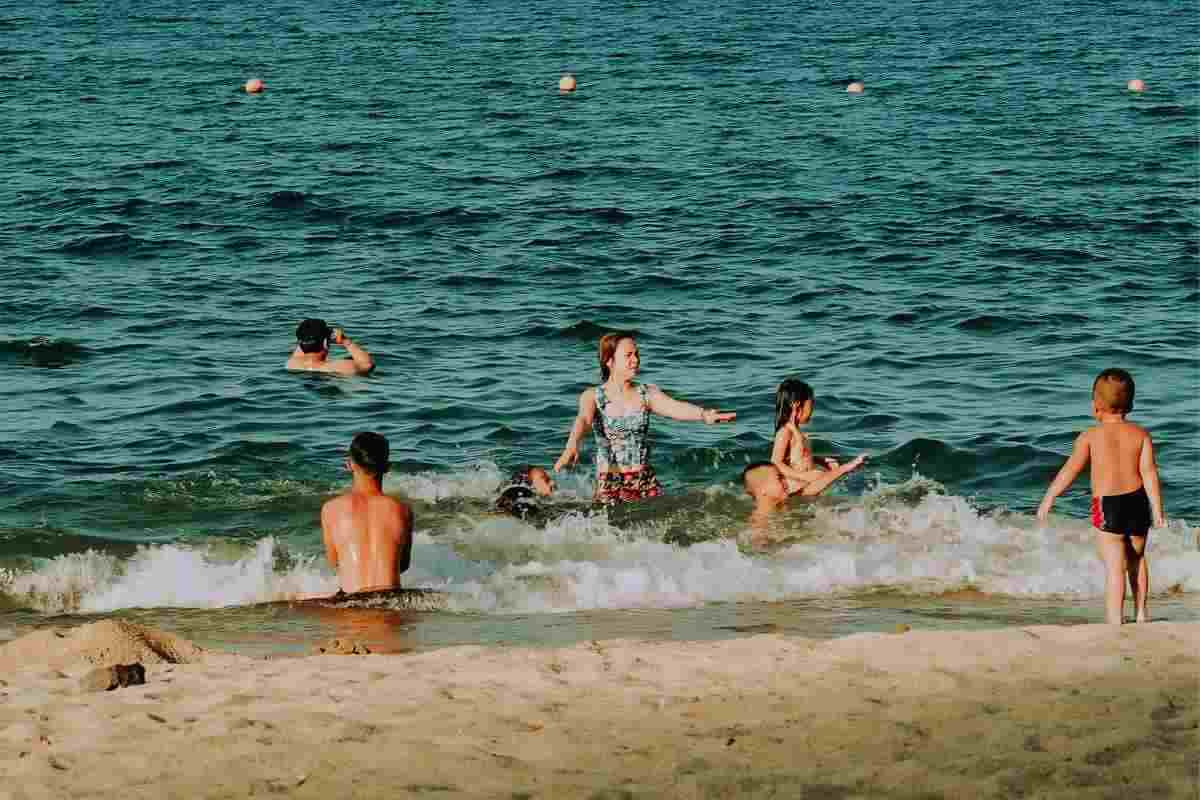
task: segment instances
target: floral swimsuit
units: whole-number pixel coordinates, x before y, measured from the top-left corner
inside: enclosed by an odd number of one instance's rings
[[[596,462],[598,475],[597,498],[603,504],[634,501],[661,495],[662,489],[649,463],[649,403],[646,386],[637,385],[640,408],[633,413],[617,416],[608,414],[609,403],[603,384],[595,389],[597,414],[594,421],[594,433],[596,448]]]

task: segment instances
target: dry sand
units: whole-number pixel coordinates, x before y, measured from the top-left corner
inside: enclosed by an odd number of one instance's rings
[[[83,692],[78,677],[98,663],[86,646],[65,657],[43,631],[0,648],[0,798],[202,798],[268,796],[303,798],[771,798],[1175,798],[1197,800],[1200,623],[1158,623],[1140,626],[1035,627],[966,633],[861,634],[831,641],[766,636],[702,643],[610,641],[562,649],[460,647],[416,655],[352,655],[264,661],[210,653],[133,627],[75,635],[80,641],[115,636],[114,652],[146,642],[174,641],[172,648],[148,648],[146,684],[108,692]],[[176,654],[199,663],[170,665]]]

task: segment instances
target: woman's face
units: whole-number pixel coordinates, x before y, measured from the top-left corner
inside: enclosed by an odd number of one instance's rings
[[[620,378],[631,378],[638,372],[640,365],[640,358],[636,342],[632,339],[626,338],[619,342],[613,356],[607,363],[611,374]]]

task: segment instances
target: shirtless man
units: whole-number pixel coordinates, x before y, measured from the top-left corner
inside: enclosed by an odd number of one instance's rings
[[[374,361],[368,352],[347,337],[342,329],[329,327],[322,319],[307,319],[300,323],[296,330],[297,346],[287,361],[286,369],[296,371],[317,371],[349,376],[369,373],[374,367]],[[328,360],[330,343],[342,346],[349,353],[350,358]]]
[[[1037,511],[1038,520],[1045,522],[1056,498],[1066,490],[1089,463],[1092,493],[1091,516],[1098,552],[1105,568],[1105,614],[1107,623],[1119,625],[1123,623],[1126,576],[1134,597],[1136,622],[1149,622],[1147,606],[1149,579],[1145,549],[1150,528],[1166,526],[1159,478],[1151,436],[1145,429],[1125,418],[1133,409],[1135,385],[1132,377],[1126,370],[1105,369],[1094,381],[1092,393],[1092,413],[1098,424],[1086,430],[1076,438],[1072,453],[1047,490]]]
[[[320,511],[324,543],[329,562],[337,570],[341,592],[348,594],[400,588],[400,576],[410,565],[412,543],[413,513],[407,505],[382,492],[383,475],[389,470],[389,446],[386,438],[377,433],[365,432],[356,435],[351,444],[346,465],[353,475],[350,491],[326,502]]]

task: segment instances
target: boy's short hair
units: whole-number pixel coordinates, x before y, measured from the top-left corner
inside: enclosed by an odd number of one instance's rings
[[[754,474],[764,468],[769,468],[777,470],[779,469],[773,462],[765,461],[760,461],[749,464],[742,472],[742,479],[743,487],[747,493],[753,496],[751,489],[751,482]]]
[[[352,440],[349,451],[350,459],[356,464],[373,475],[384,475],[390,468],[390,447],[388,441],[383,435],[373,432],[359,432]]]
[[[320,352],[327,348],[327,341],[333,332],[324,320],[311,318],[301,322],[296,329],[296,336],[298,344],[302,352],[309,353]]]
[[[1095,380],[1093,387],[1093,397],[1101,406],[1114,413],[1127,413],[1132,410],[1135,392],[1135,385],[1132,376],[1125,370],[1117,368],[1109,368],[1101,372]]]

